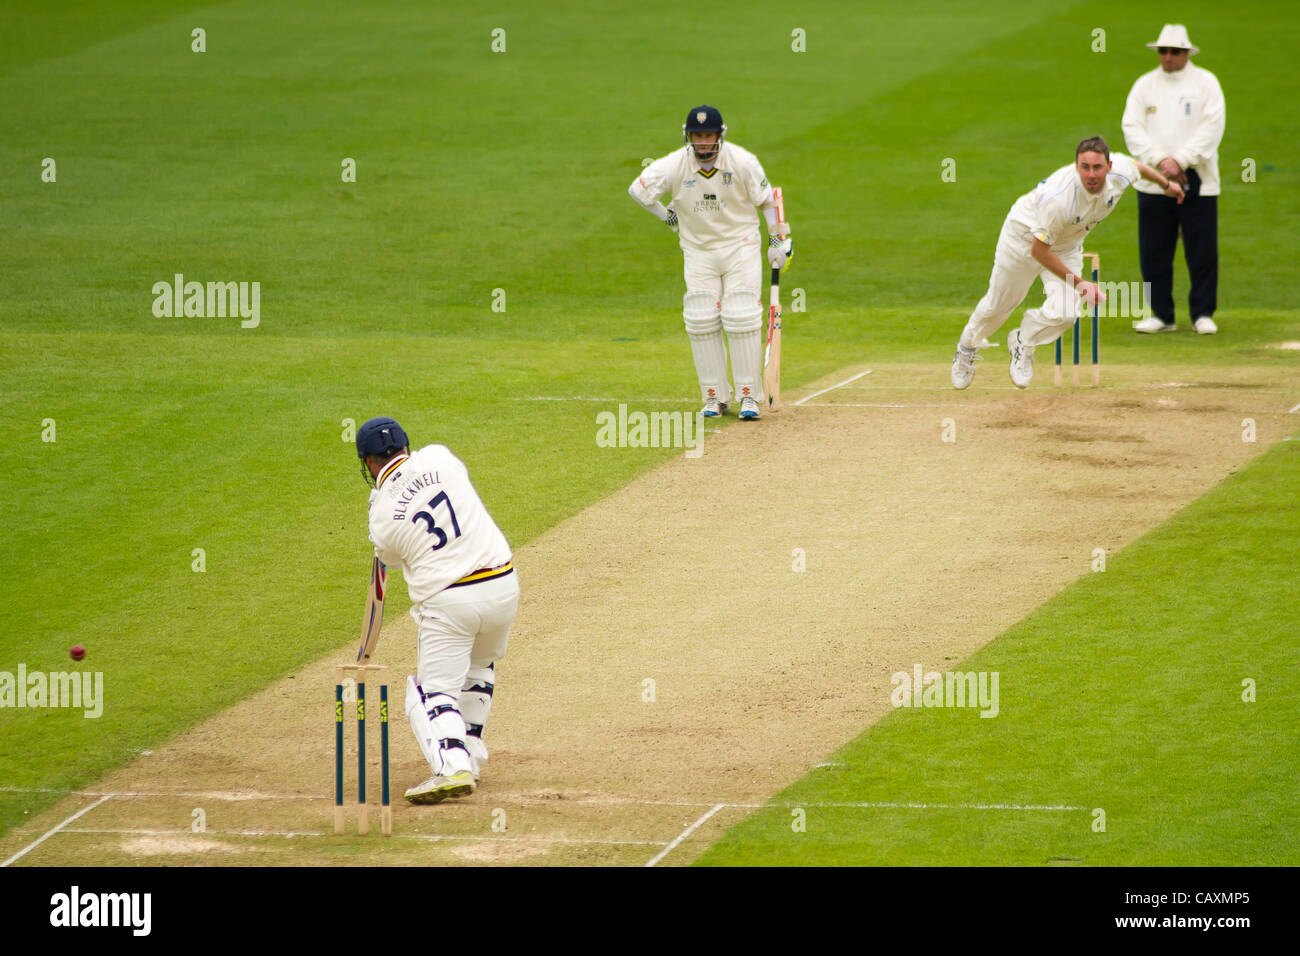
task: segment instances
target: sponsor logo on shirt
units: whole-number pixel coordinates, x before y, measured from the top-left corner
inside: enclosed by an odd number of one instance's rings
[[[1155,114],[1157,111],[1157,106],[1151,105],[1146,107],[1146,114],[1149,116]]]
[[[693,179],[685,180],[682,184],[683,188],[687,188],[694,187],[696,183],[695,179],[691,178]]]

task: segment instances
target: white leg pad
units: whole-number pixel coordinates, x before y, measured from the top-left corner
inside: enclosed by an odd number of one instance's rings
[[[413,676],[408,676],[406,690],[405,709],[411,728],[434,775],[445,776],[473,769],[471,756],[466,739],[466,728],[455,697],[442,693],[426,694]]]
[[[701,390],[701,399],[706,400],[712,396],[725,403],[730,401],[730,390],[727,379],[727,358],[717,296],[710,292],[689,292],[684,295],[683,312],[685,326],[691,345],[693,357]]]
[[[760,402],[764,400],[762,385],[763,308],[757,292],[749,290],[737,290],[725,293],[721,305],[721,322],[726,331],[730,350],[735,390],[738,397],[751,396]]]
[[[466,740],[475,775],[480,775],[489,755],[483,739],[486,724],[491,710],[496,672],[491,666],[480,668],[471,667],[459,698],[459,708],[466,726]]]

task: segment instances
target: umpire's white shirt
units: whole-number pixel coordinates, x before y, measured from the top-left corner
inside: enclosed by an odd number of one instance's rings
[[[387,565],[401,565],[412,602],[418,605],[474,571],[498,567],[512,559],[508,542],[489,514],[471,482],[465,465],[445,446],[433,444],[388,464],[381,472],[369,503],[369,528],[376,555]]]
[[[1182,70],[1171,72],[1158,68],[1141,76],[1130,90],[1122,120],[1126,146],[1135,159],[1155,168],[1163,158],[1173,157],[1183,169],[1194,168],[1201,179],[1200,195],[1215,196],[1221,194],[1217,152],[1225,131],[1226,110],[1224,97],[1218,80],[1212,73],[1189,62]],[[1162,192],[1156,184],[1143,181],[1136,186],[1141,191],[1154,194]]]
[[[1111,152],[1112,168],[1101,191],[1094,195],[1087,191],[1074,164],[1061,167],[1016,201],[1006,219],[1001,241],[1010,245],[1007,251],[1029,257],[1033,239],[1037,238],[1062,256],[1079,250],[1089,232],[1112,212],[1124,190],[1140,178],[1136,163],[1127,155]]]
[[[679,219],[679,243],[684,250],[711,250],[744,242],[757,243],[759,238],[759,218],[755,208],[772,203],[772,189],[756,156],[736,144],[723,142],[710,175],[702,171],[691,147],[685,146],[651,163],[633,183],[630,192],[645,206],[668,194]]]

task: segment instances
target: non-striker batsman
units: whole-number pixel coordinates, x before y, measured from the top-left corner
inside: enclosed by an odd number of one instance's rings
[[[762,296],[764,256],[757,209],[761,209],[768,228],[767,262],[777,270],[787,266],[792,247],[777,221],[777,205],[763,167],[754,154],[725,139],[727,129],[717,108],[704,105],[691,109],[683,126],[683,147],[649,164],[628,188],[633,199],[676,232],[684,256],[685,291],[683,313],[707,418],[724,414],[733,398],[738,399],[740,419],[758,419],[764,398],[762,361],[765,307]],[[730,347],[734,392],[727,377],[727,343]],[[664,196],[672,197],[666,208],[659,200]]]

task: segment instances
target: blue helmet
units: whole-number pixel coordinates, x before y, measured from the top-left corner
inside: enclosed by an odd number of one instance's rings
[[[706,104],[690,109],[683,127],[683,142],[691,148],[698,160],[707,162],[716,158],[721,145],[725,138],[726,128],[719,110]],[[705,146],[701,154],[701,149],[691,142],[690,134],[696,132],[718,132],[717,144]]]
[[[356,445],[358,458],[363,459],[368,455],[385,458],[409,446],[409,439],[399,423],[388,417],[376,417],[365,422],[356,433]]]

